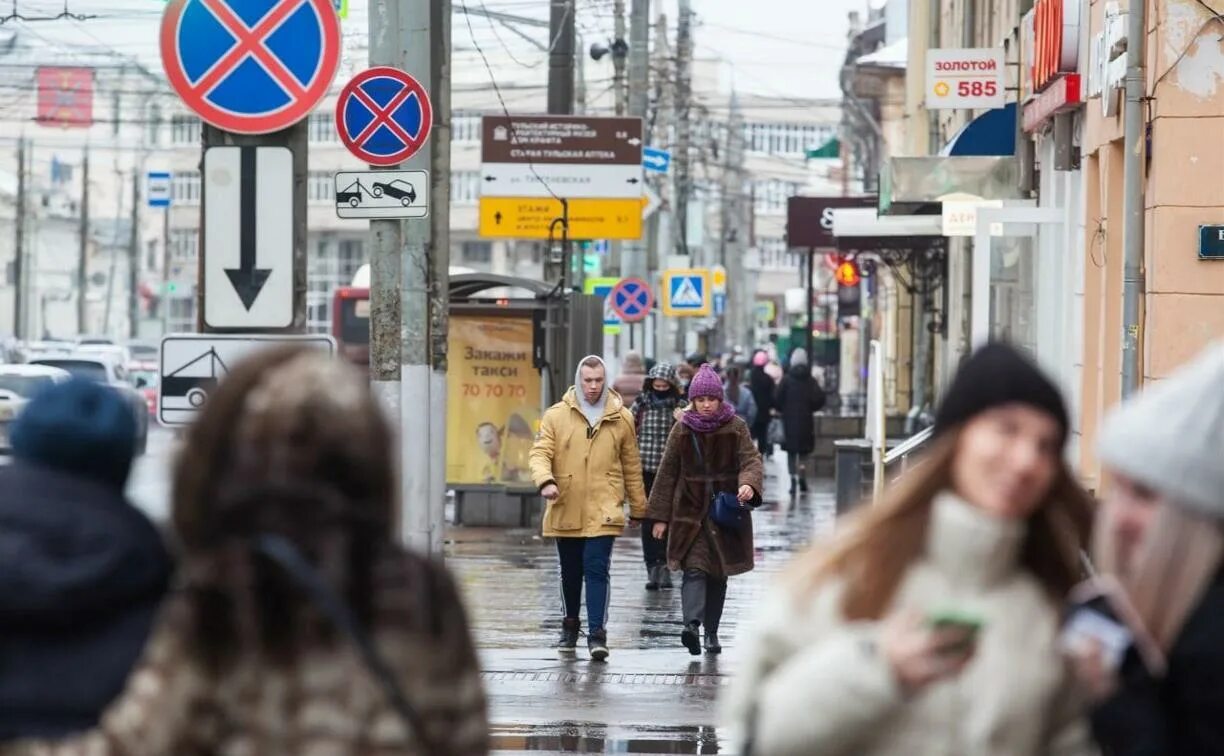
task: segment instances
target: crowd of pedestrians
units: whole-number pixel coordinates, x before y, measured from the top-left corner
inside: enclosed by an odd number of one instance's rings
[[[268,350],[234,367],[189,431],[174,470],[172,517],[164,534],[123,499],[135,447],[135,422],[125,402],[102,386],[70,380],[35,396],[12,429],[13,461],[0,474],[0,754],[159,756],[166,754],[488,754],[491,743],[477,656],[460,594],[445,568],[397,545],[394,435],[364,378],[344,364],[300,349]],[[1023,353],[996,342],[966,359],[942,400],[925,458],[790,564],[741,636],[742,661],[722,703],[739,754],[987,754],[1002,756],[1196,756],[1224,752],[1224,468],[1218,462],[1224,443],[1224,345],[1212,346],[1185,368],[1116,408],[1099,431],[1099,453],[1107,474],[1100,504],[1082,488],[1064,453],[1074,425],[1058,388]],[[570,391],[543,415],[530,456],[531,479],[546,501],[541,534],[555,541],[560,579],[560,652],[576,653],[584,617],[589,657],[607,660],[612,545],[628,527],[640,527],[649,590],[667,589],[681,573],[679,646],[694,654],[722,652],[719,625],[731,578],[755,567],[752,514],[764,494],[764,460],[778,443],[788,455],[792,494],[805,490],[822,390],[802,349],[779,361],[764,349],[733,365],[692,354],[676,367],[632,356],[614,381],[598,355],[580,359]]]

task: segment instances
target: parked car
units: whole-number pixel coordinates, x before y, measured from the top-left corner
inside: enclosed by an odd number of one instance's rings
[[[137,423],[137,454],[143,454],[147,447],[149,427],[149,415],[146,397],[131,382],[125,363],[111,353],[86,350],[79,350],[68,354],[43,356],[30,361],[30,365],[41,365],[62,369],[75,376],[112,386],[129,400]]]
[[[10,427],[28,402],[38,391],[51,384],[68,380],[71,374],[59,368],[35,365],[17,364],[2,364],[0,368],[0,454],[11,454],[10,439]]]

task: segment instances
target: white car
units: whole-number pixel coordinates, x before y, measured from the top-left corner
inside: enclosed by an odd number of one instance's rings
[[[137,433],[136,454],[143,454],[147,447],[149,427],[149,415],[145,397],[135,387],[130,380],[126,364],[116,355],[104,352],[78,351],[69,354],[41,356],[28,362],[32,365],[40,365],[65,370],[74,376],[111,386],[125,397],[131,406],[137,422]]]
[[[2,364],[0,368],[0,454],[11,453],[10,438],[11,425],[35,393],[51,384],[67,381],[71,376],[67,371],[50,366],[16,364]]]

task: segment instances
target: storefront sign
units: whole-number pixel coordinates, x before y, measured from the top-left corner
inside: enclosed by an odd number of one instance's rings
[[[976,233],[978,208],[1000,208],[1004,206],[1002,200],[987,200],[979,198],[971,199],[945,199],[942,203],[942,235],[946,237],[973,237]],[[991,232],[994,236],[1002,235],[1002,224],[992,224]]]
[[[1033,92],[1040,92],[1052,84],[1059,74],[1071,73],[1078,71],[1079,47],[1080,0],[1037,0],[1033,10],[1033,56],[1031,62],[1031,73]]]
[[[1024,131],[1030,133],[1038,129],[1043,123],[1056,114],[1078,106],[1082,103],[1082,87],[1080,74],[1061,74],[1043,91],[1026,104],[1023,111],[1022,123]]]
[[[1126,57],[1127,41],[1127,14],[1122,12],[1116,2],[1106,4],[1103,29],[1092,37],[1087,97],[1101,97],[1102,113],[1107,117],[1115,116],[1119,113],[1127,65]]]
[[[835,248],[837,244],[833,232],[832,210],[846,208],[874,208],[878,200],[875,196],[859,197],[816,197],[796,196],[788,198],[787,209],[787,244],[789,248]]]
[[[533,325],[530,318],[457,315],[450,319],[448,343],[450,364],[447,377],[449,401],[447,411],[447,480],[449,484],[494,485],[531,488],[528,456],[539,422],[540,375],[533,365]]]
[[[1199,259],[1224,260],[1224,225],[1200,225],[1199,230],[1199,248],[1198,253]]]
[[[926,87],[925,101],[927,109],[992,109],[1004,107],[1006,100],[1006,76],[1005,55],[1002,48],[968,48],[964,49],[931,49],[927,54]]]

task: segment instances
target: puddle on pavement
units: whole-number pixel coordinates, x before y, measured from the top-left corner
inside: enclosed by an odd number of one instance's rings
[[[543,751],[566,753],[676,754],[727,754],[725,743],[721,749],[715,727],[664,727],[647,730],[619,729],[612,731],[599,724],[558,723],[546,725],[494,726],[492,736],[492,751]]]

